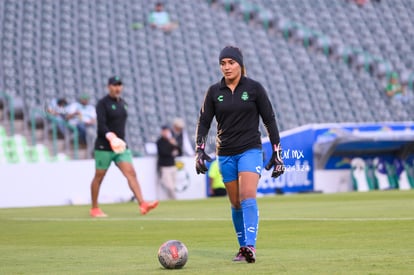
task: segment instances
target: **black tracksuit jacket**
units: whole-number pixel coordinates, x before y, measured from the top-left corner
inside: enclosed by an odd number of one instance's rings
[[[105,136],[107,132],[112,132],[116,134],[118,138],[120,138],[125,141],[125,127],[128,115],[127,112],[127,105],[125,101],[121,98],[117,99],[106,95],[98,101],[96,105],[97,121],[97,137],[95,143],[95,150],[101,150],[112,151],[109,143]]]
[[[209,87],[206,93],[199,117],[197,126],[196,139],[197,144],[205,143],[212,120],[215,115],[217,123],[217,132],[216,143],[217,155],[226,156],[240,154],[247,150],[255,148],[261,148],[261,135],[259,131],[259,117],[261,117],[270,140],[271,144],[279,144],[280,138],[274,112],[271,103],[263,86],[258,82],[249,78],[242,76],[239,83],[233,92],[226,86],[224,78],[219,82]]]

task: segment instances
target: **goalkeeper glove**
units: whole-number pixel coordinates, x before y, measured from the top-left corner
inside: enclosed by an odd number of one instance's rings
[[[283,161],[281,157],[282,151],[280,144],[276,145],[277,144],[273,145],[273,153],[269,161],[265,167],[266,170],[270,170],[273,166],[272,176],[273,178],[277,178],[278,177],[284,173],[285,169]]]
[[[204,152],[205,144],[203,143],[196,146],[196,170],[197,174],[205,174],[208,170],[205,164],[205,160],[206,161],[210,162],[212,159]]]
[[[114,152],[118,154],[123,153],[126,149],[126,143],[121,139],[117,137],[115,133],[111,132],[106,133],[106,137],[110,144],[111,148]]]

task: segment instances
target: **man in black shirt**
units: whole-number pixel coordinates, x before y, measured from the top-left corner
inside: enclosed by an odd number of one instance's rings
[[[108,79],[108,94],[99,100],[96,106],[97,118],[97,137],[95,143],[95,148],[94,155],[96,168],[94,177],[91,184],[91,189],[92,207],[89,214],[93,217],[104,217],[108,216],[98,207],[98,198],[100,187],[108,169],[113,161],[121,171],[126,178],[129,186],[139,204],[142,216],[158,205],[158,201],[148,202],[144,200],[134,167],[132,164],[132,154],[125,142],[125,129],[127,118],[127,105],[121,96],[123,86],[121,80],[118,76],[114,76]]]
[[[157,146],[158,158],[157,162],[159,177],[158,192],[160,193],[164,190],[169,199],[175,199],[175,193],[176,175],[177,171],[175,163],[175,157],[181,154],[181,149],[174,137],[172,135],[170,128],[167,126],[162,126],[161,130],[161,134],[160,138],[156,142]]]

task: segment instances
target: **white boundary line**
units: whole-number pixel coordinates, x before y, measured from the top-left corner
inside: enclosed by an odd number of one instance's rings
[[[60,217],[52,218],[43,218],[18,217],[14,218],[6,219],[4,220],[23,221],[30,221],[37,222],[41,221],[48,222],[82,222],[87,221],[87,222],[104,221],[108,222],[119,221],[181,221],[195,221],[199,222],[208,221],[230,221],[230,218],[151,218],[147,217],[127,218],[113,218],[109,217],[105,218],[58,218]],[[318,221],[353,222],[359,222],[382,221],[414,221],[414,217],[407,217],[395,218],[391,217],[365,218],[309,218],[300,217],[296,218],[261,218],[260,221]]]

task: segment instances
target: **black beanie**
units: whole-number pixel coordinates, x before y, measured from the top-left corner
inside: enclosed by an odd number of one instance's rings
[[[234,60],[243,68],[244,64],[243,63],[243,56],[239,48],[238,48],[231,46],[227,46],[221,50],[219,57],[219,64],[223,58],[230,58]]]

